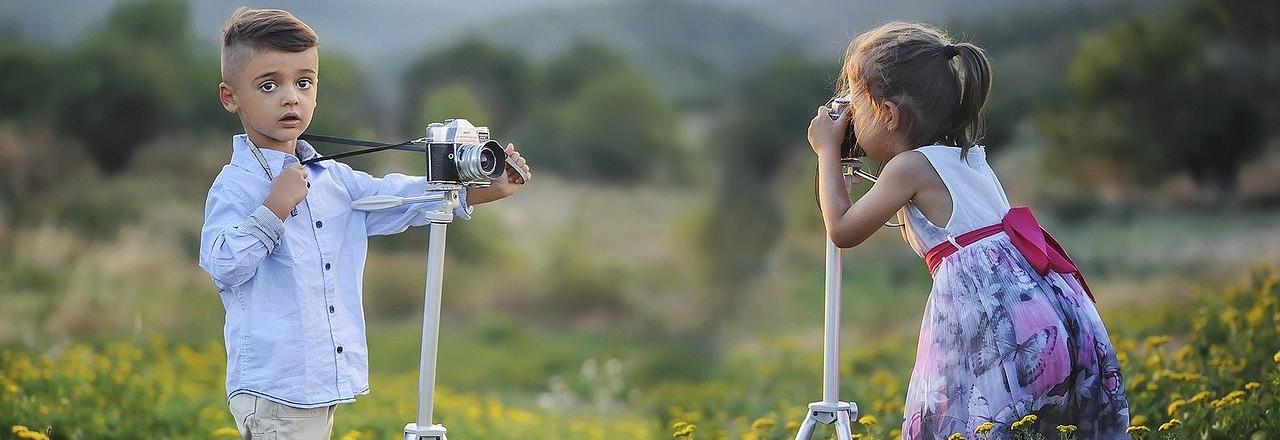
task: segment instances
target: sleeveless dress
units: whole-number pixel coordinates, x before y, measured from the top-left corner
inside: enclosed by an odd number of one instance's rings
[[[1076,425],[1078,439],[1128,438],[1129,412],[1120,369],[1112,344],[1092,301],[1073,277],[1050,271],[1041,277],[1002,231],[969,245],[942,260],[933,275],[934,283],[923,314],[915,363],[907,393],[902,430],[902,439],[943,439],[956,431],[972,439],[978,426],[989,421],[996,426],[987,435],[992,439],[1012,438],[1011,424],[1028,414],[1037,414],[1036,430],[1048,438],[1057,438],[1056,425]],[[980,227],[1000,223],[1010,206],[1005,192],[987,162],[984,147],[974,146],[962,160],[959,147],[936,145],[914,149],[928,159],[950,191],[954,209],[946,226],[936,226],[911,202],[897,214],[904,224],[902,236],[921,257],[933,246]]]

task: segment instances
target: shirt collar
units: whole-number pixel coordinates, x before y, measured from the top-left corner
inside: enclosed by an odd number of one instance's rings
[[[304,140],[296,140],[296,156],[275,150],[263,148],[258,148],[267,162],[272,177],[277,176],[288,164],[299,163],[299,157],[303,160],[310,159],[318,156],[317,151]],[[251,140],[249,140],[246,134],[238,134],[233,137],[233,148],[232,163],[253,172],[263,169],[251,149],[255,148]],[[315,166],[325,167],[325,161],[309,164]]]

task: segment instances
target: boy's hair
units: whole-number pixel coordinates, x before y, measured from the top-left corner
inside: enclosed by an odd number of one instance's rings
[[[290,52],[300,52],[318,46],[318,36],[309,26],[287,11],[276,9],[255,9],[240,7],[234,11],[224,24],[221,41],[221,73],[223,81],[229,81],[249,56],[258,51],[265,50],[274,50]]]
[[[839,94],[864,94],[876,103],[891,101],[899,106],[911,147],[936,143],[962,147],[962,157],[979,139],[982,128],[981,112],[991,88],[992,69],[984,50],[970,43],[955,44],[941,31],[931,26],[919,23],[889,22],[859,35],[848,47],[838,83]]]

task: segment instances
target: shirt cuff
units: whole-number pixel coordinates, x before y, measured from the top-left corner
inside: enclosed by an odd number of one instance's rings
[[[459,204],[454,210],[454,215],[465,220],[470,220],[474,208],[467,203],[467,194],[468,188],[464,185],[459,191]]]
[[[284,226],[282,221],[268,208],[264,205],[260,205],[242,222],[242,226],[253,235],[261,240],[267,247],[269,251],[279,244],[284,232]]]

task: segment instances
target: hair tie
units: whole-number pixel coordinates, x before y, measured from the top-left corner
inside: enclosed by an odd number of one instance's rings
[[[956,46],[951,44],[947,44],[944,48],[943,53],[946,58],[949,59],[959,54],[959,50]]]

